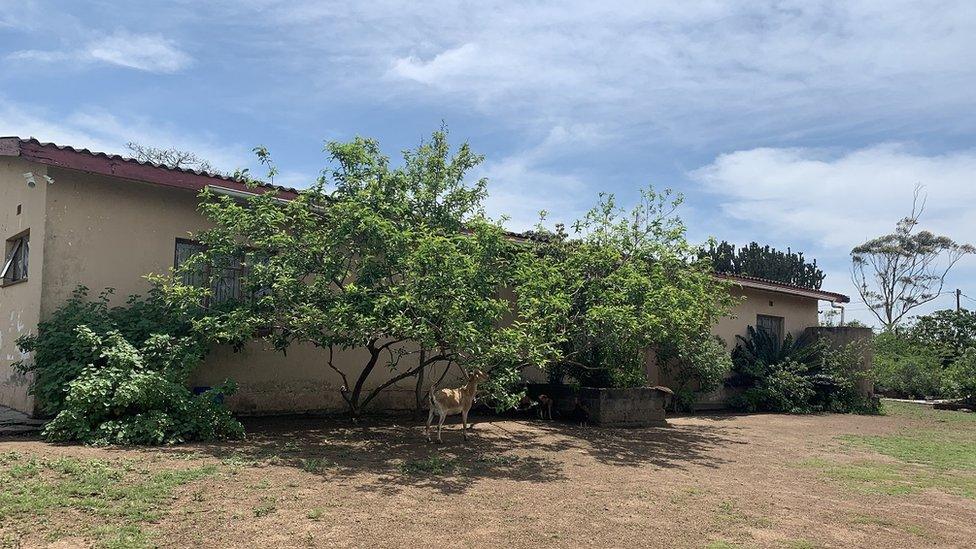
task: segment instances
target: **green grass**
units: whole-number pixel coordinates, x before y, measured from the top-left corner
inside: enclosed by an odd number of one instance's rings
[[[838,438],[852,448],[871,451],[896,461],[866,459],[843,463],[824,460],[807,460],[802,466],[818,469],[824,476],[841,483],[853,490],[867,493],[897,496],[932,489],[976,500],[976,414],[937,410],[918,405],[885,402],[885,414],[906,418],[912,421],[904,429],[889,435],[845,435]]]
[[[919,430],[896,435],[878,436],[866,436],[848,435],[839,438],[853,445],[868,448],[876,452],[896,459],[903,462],[922,465],[942,470],[976,470],[976,440],[958,440],[959,435],[927,430]]]
[[[850,490],[868,494],[898,496],[932,489],[976,500],[976,475],[953,471],[937,470],[929,467],[864,460],[848,463],[840,463],[824,460],[806,460],[801,466],[817,469],[821,475],[842,484]]]
[[[851,518],[850,523],[854,525],[876,526],[878,527],[896,529],[920,537],[929,537],[929,533],[923,528],[917,525],[910,524],[906,525],[900,524],[891,519],[880,516],[861,514],[856,514]]]
[[[324,458],[306,458],[301,460],[301,466],[304,471],[311,473],[319,473],[334,466],[335,464]]]
[[[930,406],[908,403],[884,401],[882,410],[885,415],[909,418],[914,420],[931,421],[935,423],[952,424],[976,424],[976,414],[968,412],[941,410],[936,410]]]
[[[764,517],[751,515],[741,510],[733,500],[725,500],[719,503],[716,518],[720,523],[757,528],[767,528],[772,526],[772,521]]]
[[[151,473],[130,461],[85,460],[72,458],[48,458],[26,457],[8,453],[0,456],[0,509],[0,521],[15,520],[19,517],[47,517],[66,511],[78,512],[91,517],[89,531],[84,533],[93,538],[103,547],[142,547],[149,544],[150,534],[143,530],[143,525],[160,519],[164,511],[164,505],[175,488],[214,474],[217,470],[212,466],[183,469],[170,469]]]
[[[276,499],[272,496],[266,496],[262,498],[261,502],[253,511],[255,517],[263,517],[271,514],[277,511],[277,504]]]
[[[458,468],[459,464],[458,459],[446,459],[440,456],[435,455],[425,459],[416,459],[408,460],[399,465],[399,469],[402,474],[414,476],[425,475],[440,475],[453,472]]]
[[[316,521],[320,520],[325,514],[325,510],[321,508],[313,508],[306,513],[307,518],[311,520]]]

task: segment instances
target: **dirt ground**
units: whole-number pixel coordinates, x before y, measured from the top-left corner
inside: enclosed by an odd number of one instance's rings
[[[946,421],[939,413],[898,410],[885,416],[846,416],[724,415],[673,418],[668,427],[632,430],[604,429],[557,422],[478,418],[468,443],[462,441],[456,423],[444,432],[444,445],[426,444],[418,421],[377,420],[354,426],[344,421],[302,418],[250,421],[248,441],[190,445],[161,449],[129,449],[58,446],[31,439],[0,439],[0,451],[10,458],[98,460],[153,471],[206,467],[209,472],[177,486],[161,500],[158,512],[137,525],[146,537],[127,541],[103,536],[118,524],[112,511],[94,516],[84,505],[0,514],[0,547],[69,547],[145,545],[167,547],[636,547],[886,547],[972,547],[976,538],[976,501],[973,494],[956,491],[956,479],[972,482],[968,471],[909,463],[856,442],[937,433],[972,443],[976,421]]]

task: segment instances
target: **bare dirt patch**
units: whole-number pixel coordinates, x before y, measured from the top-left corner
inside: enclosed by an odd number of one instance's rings
[[[39,469],[32,481],[56,482],[66,466],[64,460],[125,469],[118,483],[165,484],[165,490],[144,495],[139,515],[123,515],[128,508],[120,503],[101,513],[96,503],[0,513],[0,547],[181,546],[236,547],[528,547],[553,546],[646,547],[966,547],[976,536],[976,500],[952,488],[958,479],[969,483],[973,471],[909,461],[873,441],[899,440],[917,433],[970,443],[976,439],[976,422],[899,408],[887,416],[787,416],[775,415],[686,417],[671,419],[669,427],[632,430],[601,429],[557,422],[477,419],[473,436],[464,444],[455,426],[444,432],[445,445],[426,444],[419,421],[377,420],[354,426],[345,421],[288,418],[250,422],[247,442],[152,449],[93,448],[51,445],[35,440],[0,440],[7,469],[32,458]],[[11,494],[28,480],[5,477]]]

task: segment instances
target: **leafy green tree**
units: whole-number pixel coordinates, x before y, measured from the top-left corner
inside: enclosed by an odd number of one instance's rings
[[[512,241],[499,223],[485,216],[482,206],[486,193],[486,180],[467,182],[467,173],[483,159],[464,144],[453,153],[443,130],[416,149],[404,153],[402,167],[392,167],[374,140],[359,138],[347,143],[330,143],[327,148],[333,163],[316,184],[291,201],[280,201],[273,191],[240,200],[205,192],[200,208],[213,226],[195,236],[206,248],[185,263],[166,289],[169,301],[187,307],[204,307],[195,327],[215,340],[240,346],[258,334],[282,352],[299,342],[325,349],[323,367],[331,369],[341,382],[341,393],[352,415],[359,415],[381,391],[400,380],[418,375],[436,362],[494,370],[493,382],[485,386],[503,396],[501,379],[511,380],[511,372],[532,363],[543,368],[553,350],[533,315],[532,293],[502,296],[501,288],[531,287],[538,273],[528,249]],[[240,263],[245,272],[240,299],[218,304],[213,289],[228,262]],[[352,371],[335,363],[336,352],[364,348],[367,358]],[[183,284],[182,275],[210,273],[208,284]],[[389,371],[384,382],[370,385],[371,376],[380,368]],[[266,152],[261,150],[260,159],[273,167]]]
[[[618,206],[613,195],[601,194],[599,203],[572,226],[572,236],[560,225],[552,232],[541,224],[529,237],[539,261],[531,267],[538,270],[529,283],[519,287],[519,293],[533,298],[538,317],[558,346],[559,355],[553,367],[585,385],[601,387],[645,385],[645,350],[666,347],[673,355],[698,356],[696,349],[710,339],[710,326],[729,311],[734,301],[725,283],[714,277],[709,263],[698,258],[697,248],[687,243],[685,226],[675,212],[682,200],[669,192],[658,193],[650,188],[642,191],[641,199],[630,211]]]
[[[720,388],[734,366],[723,339],[716,336],[705,338],[693,338],[684,346],[678,347],[664,343],[658,347],[657,360],[664,370],[671,374],[674,383],[672,387],[674,391],[673,408],[682,411],[692,411],[699,396]]]
[[[867,241],[852,250],[852,279],[863,301],[882,324],[884,330],[891,330],[903,320],[911,311],[935,299],[941,294],[947,274],[962,257],[976,252],[976,246],[957,243],[947,236],[936,235],[928,231],[918,229],[919,219],[924,211],[925,199],[921,195],[921,188],[917,186],[911,214],[898,222],[894,232]]]
[[[956,358],[946,371],[945,382],[945,389],[947,396],[964,399],[971,403],[976,402],[976,348],[970,348],[967,349]]]
[[[919,344],[937,349],[943,357],[943,364],[947,365],[952,362],[968,349],[976,348],[976,312],[965,310],[959,311],[948,309],[936,311],[930,314],[917,317],[914,322],[907,331],[907,336]]]
[[[920,397],[935,396],[942,397],[961,394],[959,387],[965,387],[967,383],[960,377],[966,370],[964,364],[968,354],[976,347],[976,313],[970,311],[941,310],[917,317],[912,322],[878,334],[875,338],[875,357],[874,378],[880,391],[893,395]]]

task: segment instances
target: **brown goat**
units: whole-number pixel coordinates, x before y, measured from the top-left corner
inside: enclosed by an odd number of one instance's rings
[[[440,416],[437,429],[437,441],[442,443],[441,430],[446,416],[460,413],[462,417],[462,432],[465,440],[467,440],[467,417],[474,400],[478,384],[487,380],[488,376],[479,370],[475,370],[468,376],[468,381],[466,385],[460,388],[435,390],[432,385],[430,392],[430,409],[425,431],[428,441],[430,441],[430,429],[435,412]]]

